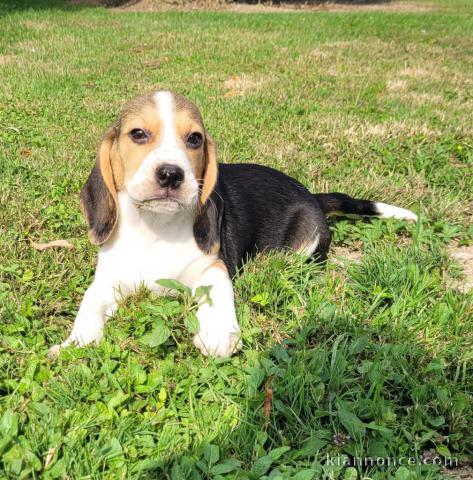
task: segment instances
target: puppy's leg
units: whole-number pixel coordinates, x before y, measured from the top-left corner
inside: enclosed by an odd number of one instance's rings
[[[94,342],[98,345],[103,335],[103,331],[106,318],[113,315],[117,305],[116,292],[114,286],[109,283],[95,279],[86,292],[75,320],[71,334],[61,345],[57,345],[51,348],[49,355],[53,356],[59,353],[60,348],[73,344],[80,346],[84,346]]]
[[[240,332],[236,316],[232,283],[226,268],[222,261],[218,260],[206,269],[196,283],[195,288],[199,286],[211,286],[210,294],[211,304],[205,302],[198,308],[197,317],[199,321],[199,330],[194,339],[194,345],[205,355],[224,357],[229,356],[241,346],[239,331]]]

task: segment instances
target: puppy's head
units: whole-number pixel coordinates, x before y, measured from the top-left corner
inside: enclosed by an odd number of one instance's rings
[[[161,214],[172,214],[181,210],[194,208],[198,203],[205,204],[215,185],[217,178],[217,166],[215,144],[205,130],[200,113],[190,101],[180,95],[165,90],[136,98],[125,106],[116,124],[105,133],[93,170],[81,192],[81,204],[89,226],[89,236],[93,244],[103,244],[111,235],[116,225],[118,217],[117,191],[125,191],[137,207]]]

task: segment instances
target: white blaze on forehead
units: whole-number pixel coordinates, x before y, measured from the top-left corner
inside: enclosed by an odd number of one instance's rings
[[[161,146],[165,148],[168,147],[177,147],[177,132],[176,132],[174,119],[175,115],[175,108],[173,96],[169,91],[160,91],[155,94],[155,103],[156,101],[158,115],[163,124],[163,130],[161,142]]]

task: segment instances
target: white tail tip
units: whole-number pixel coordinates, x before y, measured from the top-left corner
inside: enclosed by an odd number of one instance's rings
[[[378,218],[388,218],[403,219],[412,221],[416,222],[418,218],[416,214],[409,210],[380,202],[375,202],[375,206],[377,213]]]

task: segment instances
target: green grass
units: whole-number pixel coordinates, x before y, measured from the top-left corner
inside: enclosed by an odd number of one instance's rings
[[[35,10],[18,1],[17,8],[0,2],[0,318],[0,478],[126,478],[353,479],[357,477],[409,479],[441,478],[443,470],[433,465],[343,466],[343,460],[355,457],[455,457],[459,464],[471,462],[473,453],[473,325],[472,296],[449,287],[451,277],[462,279],[459,268],[446,253],[451,243],[471,244],[473,134],[473,10],[468,2],[436,2],[434,10],[422,12],[242,14],[228,13],[120,13],[98,8],[70,7],[57,0]],[[185,326],[192,307],[187,297],[154,298],[144,291],[125,301],[107,326],[105,339],[98,348],[68,349],[54,363],[46,359],[47,348],[65,338],[94,270],[96,250],[88,243],[77,194],[89,172],[99,138],[126,99],[153,88],[171,88],[189,96],[201,109],[208,129],[217,142],[221,162],[256,162],[282,169],[315,191],[339,191],[408,206],[422,216],[417,226],[396,221],[355,222],[344,220],[333,223],[334,246],[363,251],[362,263],[340,260],[334,252],[325,269],[306,263],[296,255],[268,255],[251,262],[235,281],[238,314],[243,330],[244,350],[228,361],[205,359],[193,348]],[[76,249],[35,251],[29,243],[59,238],[68,239]],[[170,334],[156,338],[156,324]]]

